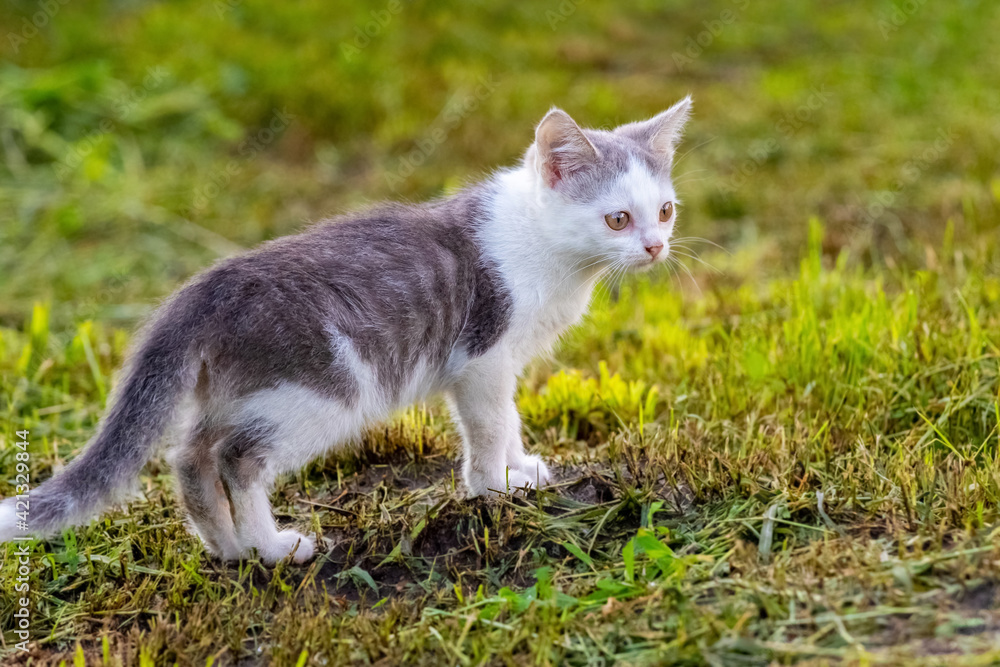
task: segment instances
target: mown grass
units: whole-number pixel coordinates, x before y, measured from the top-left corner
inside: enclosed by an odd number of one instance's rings
[[[549,492],[494,503],[464,500],[451,466],[453,437],[438,408],[408,410],[395,425],[371,432],[367,453],[315,463],[275,491],[281,517],[325,536],[326,553],[309,567],[268,570],[253,562],[229,569],[209,559],[181,526],[165,471],[156,464],[144,480],[144,500],[35,550],[36,626],[52,649],[79,641],[85,654],[97,657],[105,640],[110,654],[186,663],[213,654],[225,662],[260,650],[279,662],[294,662],[302,652],[333,662],[445,662],[764,661],[830,656],[871,661],[905,661],[930,652],[993,651],[999,525],[997,340],[1000,279],[960,279],[949,266],[934,274],[869,276],[840,262],[823,267],[818,226],[799,275],[753,288],[713,285],[712,295],[665,289],[661,279],[625,284],[615,302],[604,292],[593,318],[566,343],[562,363],[588,369],[591,356],[603,359],[600,374],[535,372],[520,396],[530,442],[558,463],[559,485]],[[83,325],[74,335],[49,334],[44,309],[37,309],[27,331],[2,333],[8,418],[30,428],[37,450],[32,463],[40,476],[78,446],[98,415],[102,392],[126,342],[120,333]],[[7,446],[3,465],[12,470],[14,449]]]
[[[508,7],[486,3],[406,3],[357,56],[341,48],[383,3],[342,12],[323,2],[108,3],[73,0],[24,45],[0,40],[7,61],[0,69],[0,386],[0,496],[13,491],[15,431],[29,429],[32,479],[41,480],[76,454],[94,430],[137,320],[192,272],[231,252],[370,199],[433,196],[520,154],[538,117],[554,102],[595,127],[635,120],[692,91],[698,109],[678,169],[685,269],[601,287],[587,322],[528,372],[519,395],[526,442],[553,461],[558,483],[549,491],[491,502],[465,500],[454,466],[455,435],[439,405],[417,406],[368,434],[364,450],[315,462],[274,490],[279,518],[321,537],[322,555],[306,567],[219,564],[184,530],[168,470],[158,458],[146,468],[138,500],[80,529],[31,547],[32,655],[13,650],[16,563],[10,546],[1,555],[4,664],[718,664],[991,664],[1000,660],[1000,222],[1000,76],[991,64],[1000,11],[994,3],[924,4],[899,16],[893,3],[580,3]],[[464,109],[416,170],[397,181],[402,163],[456,107]],[[0,9],[15,33],[38,6],[24,1]],[[690,57],[688,38],[709,42]]]

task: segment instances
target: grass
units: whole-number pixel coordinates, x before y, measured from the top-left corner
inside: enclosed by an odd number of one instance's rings
[[[4,664],[840,664],[992,664],[1000,660],[1000,178],[999,77],[988,56],[1000,13],[993,3],[932,4],[899,15],[897,6],[799,3],[615,4],[595,1],[511,9],[490,4],[406,3],[356,56],[341,48],[382,4],[340,13],[317,1],[278,7],[259,2],[110,5],[80,0],[61,6],[40,34],[15,48],[8,38],[0,77],[0,276],[1,496],[14,492],[17,431],[28,429],[31,477],[40,480],[77,454],[96,426],[137,320],[187,276],[222,256],[369,199],[436,195],[523,151],[533,124],[553,102],[594,126],[634,120],[692,91],[698,111],[678,168],[682,234],[712,239],[685,241],[685,270],[601,287],[588,320],[528,371],[519,394],[526,443],[553,462],[558,484],[548,491],[490,501],[465,499],[454,468],[455,435],[439,405],[416,406],[368,434],[364,450],[315,462],[274,489],[278,520],[314,532],[323,554],[307,566],[220,565],[184,529],[167,467],[157,458],[146,468],[138,500],[60,538],[31,544],[32,654],[13,650],[17,563],[12,546],[0,553]],[[393,177],[439,122],[447,136],[400,185]],[[0,11],[15,28],[38,7],[14,2]],[[469,110],[445,123],[455,103]]]

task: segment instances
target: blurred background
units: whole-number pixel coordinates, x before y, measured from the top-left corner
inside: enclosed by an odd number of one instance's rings
[[[608,127],[649,117],[691,93],[696,108],[675,169],[683,266],[599,290],[589,317],[550,359],[531,366],[517,396],[527,445],[554,464],[573,512],[544,515],[533,504],[480,524],[449,475],[455,439],[439,406],[417,406],[366,436],[366,453],[322,458],[276,487],[278,516],[328,536],[329,553],[306,574],[324,590],[278,575],[260,587],[260,568],[218,569],[183,529],[165,466],[154,460],[141,480],[146,499],[36,548],[44,557],[32,571],[33,635],[44,650],[39,665],[113,650],[129,664],[203,664],[254,664],[264,662],[328,664],[434,664],[512,664],[599,664],[616,649],[625,664],[787,664],[814,656],[864,664],[939,664],[969,647],[970,664],[988,664],[1000,624],[1000,364],[1000,2],[911,0],[494,1],[5,0],[0,7],[0,467],[0,496],[14,492],[15,432],[30,431],[32,482],[71,459],[92,434],[137,321],[190,276],[224,257],[330,216],[388,198],[414,201],[439,196],[520,159],[545,111],[559,105],[585,126]],[[0,622],[13,614],[16,559],[0,556]],[[900,648],[899,659],[872,660],[857,641]],[[668,565],[634,567],[636,553]],[[589,540],[585,561],[566,545]]]
[[[328,216],[386,198],[416,200],[433,197],[519,159],[539,119],[552,104],[563,107],[583,125],[606,127],[651,116],[690,92],[696,109],[676,173],[683,203],[680,234],[708,238],[732,253],[714,263],[723,270],[699,280],[702,290],[714,280],[745,280],[797,267],[812,216],[826,226],[822,252],[831,258],[847,246],[855,262],[922,268],[948,243],[977,247],[977,260],[995,272],[1000,140],[1000,5],[986,0],[939,3],[916,0],[871,2],[712,0],[708,2],[549,0],[533,3],[379,0],[360,2],[229,0],[156,2],[137,0],[9,0],[0,9],[0,326],[21,327],[36,301],[51,302],[54,327],[90,318],[127,326],[194,272],[218,258]]]

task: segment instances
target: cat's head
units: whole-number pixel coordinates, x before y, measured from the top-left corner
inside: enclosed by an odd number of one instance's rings
[[[535,141],[525,156],[525,165],[536,180],[541,220],[559,240],[559,249],[579,261],[644,271],[667,258],[679,204],[670,176],[676,147],[690,113],[691,100],[689,96],[649,120],[622,125],[612,130],[581,129],[567,113],[557,108],[552,109],[536,127]]]

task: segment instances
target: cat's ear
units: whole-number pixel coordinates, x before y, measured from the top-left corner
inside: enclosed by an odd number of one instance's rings
[[[599,155],[596,149],[586,137],[572,118],[564,110],[554,108],[549,111],[536,128],[534,149],[536,153],[536,164],[540,175],[549,187],[554,187],[562,180],[583,169],[597,160]]]
[[[692,103],[691,97],[687,96],[673,106],[648,120],[618,127],[619,132],[649,146],[655,155],[659,157],[666,168],[670,168],[677,145],[682,137],[684,127],[690,116]]]

